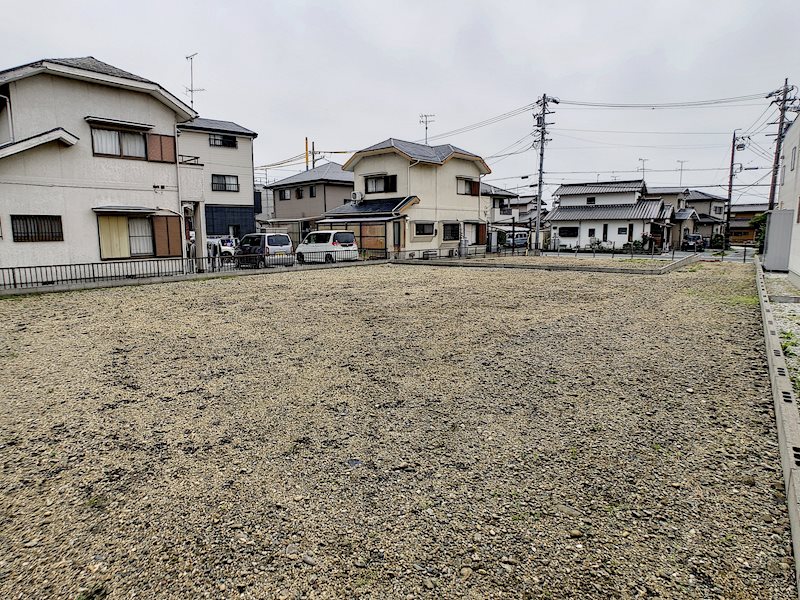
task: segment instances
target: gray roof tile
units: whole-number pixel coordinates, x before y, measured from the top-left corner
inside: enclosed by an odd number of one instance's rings
[[[619,192],[646,192],[645,184],[643,180],[626,180],[627,181],[592,182],[573,184],[563,184],[558,187],[553,194],[554,196],[571,195],[596,194]]]
[[[610,220],[645,220],[662,218],[662,202],[658,200],[641,200],[631,204],[605,205],[575,206],[560,206],[553,209],[546,218],[547,221],[569,221]]]
[[[353,185],[354,181],[354,172],[342,171],[342,165],[334,162],[329,162],[312,169],[311,169],[275,182],[266,187],[270,189],[292,185],[307,183],[327,181]]]
[[[205,118],[195,118],[195,119],[178,124],[179,129],[206,131],[212,132],[229,133],[247,137],[257,137],[257,133],[243,127],[233,122],[209,119]]]
[[[4,76],[20,69],[28,67],[33,68],[39,67],[48,62],[64,66],[81,69],[102,74],[136,81],[146,83],[154,84],[156,83],[142,77],[123,70],[90,56],[85,57],[65,58],[44,59],[2,71],[0,71],[0,82]]]
[[[481,158],[475,154],[449,144],[432,146],[391,138],[383,141],[363,149],[359,152],[367,152],[377,150],[394,148],[414,159],[423,162],[438,164],[443,164],[453,153],[458,153],[477,158]]]

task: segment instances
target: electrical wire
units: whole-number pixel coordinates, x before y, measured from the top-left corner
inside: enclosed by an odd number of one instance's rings
[[[736,104],[748,101],[765,98],[768,93],[759,93],[740,96],[706,100],[676,102],[660,103],[607,103],[559,99],[559,103],[563,105],[577,106],[589,108],[639,109],[653,110],[658,109],[689,108],[714,106],[732,104]]]

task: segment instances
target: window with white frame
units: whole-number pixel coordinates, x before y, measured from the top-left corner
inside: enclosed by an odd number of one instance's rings
[[[415,223],[415,236],[434,236],[434,225],[431,221],[430,223]]]
[[[464,178],[457,178],[457,194],[462,195],[479,195],[479,182]]]
[[[238,176],[232,175],[226,175],[212,174],[212,191],[239,192],[239,187]]]
[[[154,254],[153,245],[153,233],[150,219],[146,218],[138,218],[128,217],[128,224],[130,251],[131,256],[149,256]]]
[[[285,189],[281,189],[279,192],[279,199],[282,200],[290,200],[291,198],[291,190],[287,188]]]

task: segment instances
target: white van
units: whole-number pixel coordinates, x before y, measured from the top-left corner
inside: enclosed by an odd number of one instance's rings
[[[297,263],[319,262],[330,263],[341,261],[353,261],[358,260],[358,249],[353,232],[346,230],[323,230],[309,233],[306,237],[296,248]]]

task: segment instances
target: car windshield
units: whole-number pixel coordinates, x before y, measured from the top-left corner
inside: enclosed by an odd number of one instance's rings
[[[339,232],[334,235],[334,241],[343,244],[352,244],[355,240],[353,232]]]
[[[286,235],[269,235],[267,238],[267,244],[270,246],[285,246],[290,245],[291,242],[289,237]]]
[[[261,246],[261,236],[255,235],[249,235],[242,238],[241,246]]]

